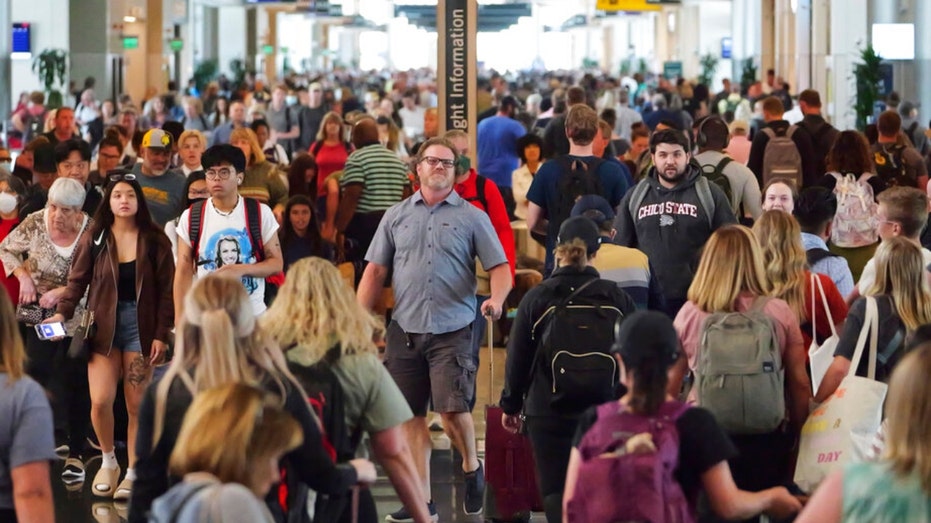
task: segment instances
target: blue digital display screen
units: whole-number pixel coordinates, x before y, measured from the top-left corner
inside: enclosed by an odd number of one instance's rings
[[[12,31],[12,53],[31,53],[31,23],[14,23]]]

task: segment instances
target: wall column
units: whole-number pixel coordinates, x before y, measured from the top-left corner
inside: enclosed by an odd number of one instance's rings
[[[859,60],[859,47],[862,43],[863,35],[867,34],[868,23],[867,18],[868,0],[831,0],[830,15],[830,26],[845,29],[831,32],[830,41],[831,54],[826,61],[829,84],[827,104],[823,103],[826,114],[830,116],[834,126],[842,130],[855,128],[856,115],[854,109],[856,97],[856,88],[853,73],[854,66]]]

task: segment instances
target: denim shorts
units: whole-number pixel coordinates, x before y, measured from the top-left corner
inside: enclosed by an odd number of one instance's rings
[[[112,346],[124,352],[142,352],[141,342],[139,336],[137,312],[137,306],[135,301],[118,301],[117,308],[116,321]]]

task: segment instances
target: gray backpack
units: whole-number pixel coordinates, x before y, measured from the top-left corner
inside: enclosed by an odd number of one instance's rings
[[[786,178],[795,180],[797,187],[802,187],[802,160],[798,149],[791,137],[798,128],[794,125],[790,125],[787,130],[779,133],[768,127],[761,129],[769,138],[764,151],[762,177],[763,187],[773,178]]]
[[[725,431],[732,434],[762,434],[775,431],[787,416],[784,389],[784,370],[779,347],[772,320],[762,312],[769,298],[759,297],[750,309],[744,312],[724,312],[711,314],[703,324],[696,375],[696,385],[698,404],[712,413]]]

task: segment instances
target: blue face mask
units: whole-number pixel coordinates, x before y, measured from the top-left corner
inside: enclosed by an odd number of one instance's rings
[[[0,161],[0,168],[7,170],[9,173],[11,170],[12,161]]]
[[[289,96],[286,96],[285,101],[287,105],[292,106],[296,104],[298,100],[296,96],[291,95],[287,95]]]

